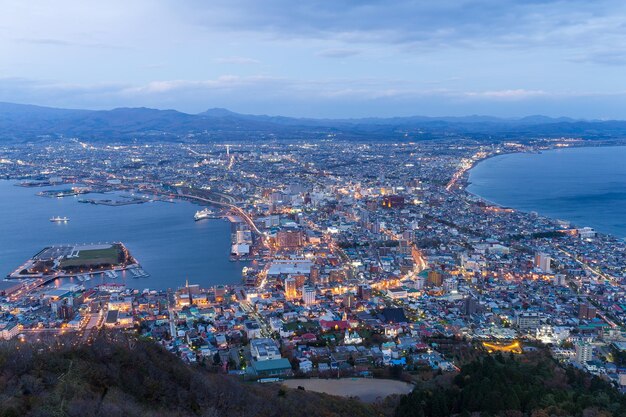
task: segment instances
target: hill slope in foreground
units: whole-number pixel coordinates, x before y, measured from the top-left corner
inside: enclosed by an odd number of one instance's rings
[[[51,351],[24,344],[5,344],[0,347],[0,416],[75,416],[86,417],[147,416],[156,417],[201,416],[205,417],[222,416],[378,416],[386,414],[374,406],[367,405],[355,400],[296,390],[282,389],[274,383],[265,385],[244,383],[233,377],[211,373],[201,368],[188,366],[153,342],[103,339],[99,338],[90,346],[63,347]]]
[[[15,342],[0,344],[0,416],[137,417],[184,417],[189,416],[212,417],[248,416],[263,417],[295,416],[330,417],[450,417],[619,417],[626,416],[626,398],[607,382],[570,367],[563,367],[553,360],[545,349],[515,357],[479,354],[463,365],[460,374],[448,373],[429,378],[414,374],[419,385],[411,394],[372,405],[353,399],[286,388],[275,384],[246,383],[227,375],[213,373],[199,366],[188,366],[154,342],[106,332],[96,337],[91,345],[76,345],[61,337],[53,348]]]

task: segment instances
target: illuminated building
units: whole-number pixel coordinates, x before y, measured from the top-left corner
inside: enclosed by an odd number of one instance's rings
[[[482,343],[483,345],[490,353],[495,351],[502,352],[508,352],[518,354],[522,354],[522,344],[518,341],[513,341],[512,343],[504,345],[504,344],[485,342]]]
[[[282,230],[277,232],[276,237],[276,242],[279,248],[284,249],[296,249],[302,247],[304,243],[304,235],[302,231],[298,230]]]
[[[438,287],[442,285],[443,283],[443,274],[440,272],[433,270],[432,270],[428,272],[428,276],[427,281],[430,284]]]
[[[320,267],[316,265],[315,265],[310,268],[310,279],[313,284],[317,284],[319,281],[320,271]]]
[[[345,272],[341,269],[333,269],[329,271],[329,278],[331,282],[335,282],[340,283],[344,281],[345,277]]]
[[[296,280],[296,286],[297,288],[301,288],[303,287],[305,283],[307,278],[305,275],[301,274],[296,274],[291,276]]]
[[[407,298],[408,294],[406,290],[402,288],[391,288],[387,290],[387,295],[392,299],[403,299]]]
[[[296,279],[292,277],[289,277],[285,279],[285,297],[288,299],[295,299],[297,296],[297,290]]]
[[[360,284],[357,289],[357,297],[362,300],[366,301],[370,299],[372,295],[372,289],[370,285],[366,284]]]
[[[403,208],[405,203],[404,201],[404,197],[395,195],[391,195],[389,196],[385,196],[382,200],[382,207],[385,208],[391,209],[392,208]]]
[[[220,302],[223,301],[226,293],[226,289],[223,285],[219,285],[215,287],[215,297],[216,301]]]
[[[345,330],[344,338],[343,342],[347,345],[352,344],[360,344],[364,341],[363,340],[357,332],[350,333],[348,329]]]
[[[551,273],[551,258],[547,254],[540,252],[538,252],[535,256],[534,263],[535,267],[540,268],[543,272],[547,273]]]
[[[353,308],[355,304],[355,299],[354,294],[350,293],[345,293],[342,300],[342,305],[347,308]]]

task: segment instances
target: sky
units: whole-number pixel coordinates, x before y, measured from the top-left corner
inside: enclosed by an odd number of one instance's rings
[[[626,3],[622,0],[520,0],[384,0],[122,0],[91,1],[79,0],[0,0],[0,101],[72,108],[102,109],[145,106],[195,113],[220,106],[241,113],[334,118],[376,116],[450,116],[478,114],[511,117],[539,114],[580,118],[626,119]]]

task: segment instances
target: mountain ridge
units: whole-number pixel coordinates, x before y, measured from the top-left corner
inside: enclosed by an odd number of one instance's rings
[[[460,137],[470,137],[476,139],[495,139],[573,136],[591,139],[622,138],[626,136],[626,120],[591,120],[535,115],[511,118],[504,118],[482,115],[429,117],[417,116],[346,118],[335,119],[242,114],[223,108],[211,108],[196,114],[187,113],[172,109],[157,109],[146,107],[120,107],[108,110],[65,109],[27,104],[0,102],[0,141],[26,142],[71,137],[96,141],[189,141],[193,142],[252,139],[322,139],[330,137],[351,140],[422,140]]]

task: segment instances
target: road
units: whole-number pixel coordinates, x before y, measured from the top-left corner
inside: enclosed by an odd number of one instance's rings
[[[572,259],[583,267],[583,269],[591,273],[596,276],[607,280],[615,284],[614,278],[607,275],[593,268],[587,264],[577,258],[577,257],[561,248],[557,249],[564,254]],[[607,323],[613,328],[621,327],[616,323],[612,320],[607,317],[607,312],[601,309],[601,304],[596,302],[597,311],[597,315]]]

